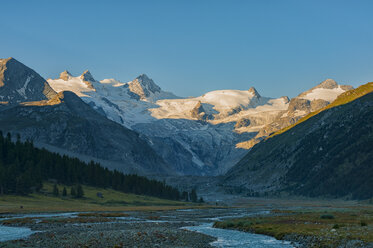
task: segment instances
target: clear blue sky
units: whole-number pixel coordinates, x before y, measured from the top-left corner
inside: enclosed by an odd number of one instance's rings
[[[88,68],[96,79],[113,78],[123,81],[129,81],[144,72],[164,89],[182,96],[196,96],[212,90],[221,89],[248,89],[253,85],[262,95],[276,97],[287,95],[292,97],[327,78],[332,78],[341,83],[356,86],[373,80],[373,1],[335,1],[295,0],[219,1],[215,0],[207,1],[176,0],[166,1],[103,1],[56,1],[20,0],[16,1],[2,1],[0,5],[0,57],[14,57],[34,69],[46,78],[56,78],[61,71],[67,69],[74,74],[80,74]]]

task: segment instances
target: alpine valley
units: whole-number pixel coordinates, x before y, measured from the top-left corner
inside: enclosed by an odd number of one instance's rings
[[[338,85],[334,80],[328,79],[309,90],[292,99],[285,96],[278,98],[262,97],[253,86],[246,91],[234,90],[219,90],[210,92],[198,97],[183,98],[162,90],[154,81],[144,74],[131,81],[126,83],[113,79],[96,80],[88,70],[76,78],[67,71],[62,72],[59,78],[45,80],[37,73],[13,58],[0,60],[0,82],[1,114],[0,129],[6,132],[20,133],[23,139],[31,139],[39,146],[57,152],[78,157],[84,160],[94,160],[100,162],[109,168],[115,169],[128,173],[132,172],[147,175],[205,175],[210,176],[223,174],[242,159],[249,149],[272,133],[291,125],[311,112],[319,110],[333,101],[341,94],[353,88],[350,86]]]
[[[151,79],[143,74],[128,82],[111,79],[96,80],[88,70],[76,77],[64,70],[57,79],[45,80],[36,72],[13,58],[0,59],[0,212],[21,214],[0,216],[0,247],[46,247],[140,247],[197,247],[209,247],[216,242],[221,247],[372,247],[373,214],[371,205],[373,201],[373,83],[364,84],[355,89],[328,79],[291,99],[287,97],[274,98],[261,96],[255,88],[248,86],[248,90],[220,90],[208,92],[201,96],[184,98],[163,90]],[[18,230],[28,232],[18,237]],[[37,211],[36,215],[23,214]]]

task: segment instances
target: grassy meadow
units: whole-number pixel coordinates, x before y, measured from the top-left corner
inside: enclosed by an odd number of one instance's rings
[[[27,196],[9,195],[0,196],[0,213],[12,213],[35,212],[49,212],[72,211],[120,211],[124,210],[128,211],[133,210],[163,210],[190,207],[196,206],[196,204],[167,200],[154,197],[131,194],[124,193],[110,189],[97,188],[88,186],[83,186],[84,196],[83,198],[75,198],[70,195],[71,186],[69,186],[58,184],[59,192],[59,196],[54,196],[52,193],[54,184],[48,183],[43,183],[43,189],[38,193],[34,193]],[[63,187],[66,187],[67,191],[67,196],[62,196]],[[98,192],[102,193],[103,199],[97,196]]]
[[[215,222],[213,227],[228,229],[236,229],[242,231],[250,232],[272,236],[280,240],[285,239],[290,236],[307,237],[315,238],[320,247],[336,247],[347,240],[359,240],[368,243],[373,241],[373,208],[364,208],[336,209],[331,208],[329,211],[311,210],[301,210],[297,211],[289,210],[273,210],[269,216],[258,216],[233,219]]]

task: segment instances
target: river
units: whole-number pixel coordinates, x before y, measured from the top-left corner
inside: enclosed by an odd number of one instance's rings
[[[239,248],[243,247],[262,248],[278,248],[282,247],[287,248],[293,247],[290,242],[277,240],[275,238],[264,235],[249,233],[233,230],[212,228],[214,221],[223,219],[255,215],[260,214],[268,214],[270,211],[255,211],[244,209],[207,209],[203,210],[197,209],[185,209],[187,210],[166,211],[158,212],[160,217],[156,220],[150,220],[146,217],[146,213],[140,212],[128,212],[132,217],[126,217],[112,218],[111,223],[137,223],[141,222],[158,224],[159,223],[183,223],[186,225],[180,228],[182,229],[205,234],[217,239],[209,244],[214,247],[234,247]],[[0,241],[25,239],[36,232],[46,232],[49,230],[34,230],[27,227],[13,227],[0,225]],[[3,216],[0,220],[16,218],[35,218],[39,221],[46,218],[73,218],[77,216],[77,213],[61,213],[49,214],[35,214],[15,215]],[[101,225],[101,223],[94,223],[97,225]]]

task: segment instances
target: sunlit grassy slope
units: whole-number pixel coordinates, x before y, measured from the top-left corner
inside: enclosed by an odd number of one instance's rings
[[[40,191],[44,193],[35,193],[28,196],[20,196],[8,195],[0,196],[0,213],[31,212],[43,212],[66,211],[109,211],[132,210],[148,210],[179,208],[185,207],[187,203],[176,201],[166,200],[153,197],[130,194],[123,193],[115,190],[98,188],[87,186],[83,186],[84,196],[82,199],[77,199],[70,196],[70,192],[71,186],[57,185],[61,195],[57,197],[52,194],[53,188],[53,184],[49,183],[44,183],[43,189]],[[66,187],[68,193],[67,197],[62,197],[62,191],[64,186]],[[102,193],[103,199],[97,196],[98,191]]]

